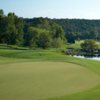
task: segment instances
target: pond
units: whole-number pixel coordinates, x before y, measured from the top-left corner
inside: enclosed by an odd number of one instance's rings
[[[97,60],[99,60],[100,62],[100,57],[90,57],[80,56],[74,55],[73,57],[86,59]]]

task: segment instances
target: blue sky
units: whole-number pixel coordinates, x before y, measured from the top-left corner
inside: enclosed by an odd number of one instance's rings
[[[39,17],[43,16],[41,17],[57,18],[77,18],[94,19],[100,19],[100,0],[0,0],[0,9],[3,9],[6,15],[9,12],[15,12],[16,14],[17,15],[21,17],[26,17],[31,18],[35,17]]]

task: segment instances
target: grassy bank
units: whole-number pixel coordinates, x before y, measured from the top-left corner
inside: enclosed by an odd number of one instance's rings
[[[64,55],[66,54],[59,52],[61,51],[57,49],[51,50],[53,49],[49,50],[7,50],[1,49],[0,51],[1,61],[3,56],[4,57],[8,58],[6,57],[10,58],[6,60],[11,61],[13,60],[16,59],[18,60],[19,59],[35,61],[46,61],[44,60],[53,61],[68,62],[77,64],[90,69],[91,70],[97,73],[98,74],[100,74],[100,67],[99,63],[100,63],[99,61],[93,60],[84,59],[76,58],[70,56]],[[8,60],[11,59],[12,59],[12,60]]]

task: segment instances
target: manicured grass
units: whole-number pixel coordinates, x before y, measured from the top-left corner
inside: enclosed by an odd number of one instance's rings
[[[69,95],[58,97],[46,99],[44,100],[100,100],[100,85],[97,86],[91,89],[86,91],[80,92],[70,95]]]
[[[26,58],[26,62],[27,60],[38,61],[46,61],[44,60],[51,61],[68,62],[77,64],[87,68],[97,73],[98,74],[100,74],[100,61],[91,60],[85,59],[76,58],[69,56],[67,56],[62,53],[58,50],[57,49],[53,50],[7,50],[1,49],[0,52],[0,56],[3,57],[7,57],[10,59],[7,59],[7,62],[13,62],[13,60],[23,59],[24,61]],[[2,58],[1,59],[3,62]]]
[[[85,41],[76,41],[75,44],[67,44],[66,47],[69,48],[75,48],[80,49],[82,47],[79,45]]]
[[[75,93],[83,90],[88,89],[95,86],[95,85],[99,84],[99,76],[92,72],[78,65],[73,64],[69,63],[59,62],[25,62],[23,63],[19,62],[21,63],[5,64],[1,65],[0,68],[0,99],[3,100],[36,100],[44,98],[52,97],[57,96],[62,96],[62,95]]]
[[[15,50],[1,49],[0,52],[0,100],[32,100],[30,99],[35,100],[40,99],[47,98],[47,100],[99,100],[100,98],[100,85],[99,87],[100,81],[100,61],[98,61],[83,59],[76,58],[69,56],[67,56],[60,52],[61,51],[57,49],[45,50]],[[99,86],[95,87],[97,83],[98,85]]]

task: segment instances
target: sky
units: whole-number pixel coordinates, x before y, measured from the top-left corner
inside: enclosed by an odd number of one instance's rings
[[[15,12],[15,14],[21,17],[27,18],[40,17],[58,18],[72,18],[89,19],[100,19],[100,0],[0,0],[0,9],[3,9],[6,15],[7,14],[10,12]]]

